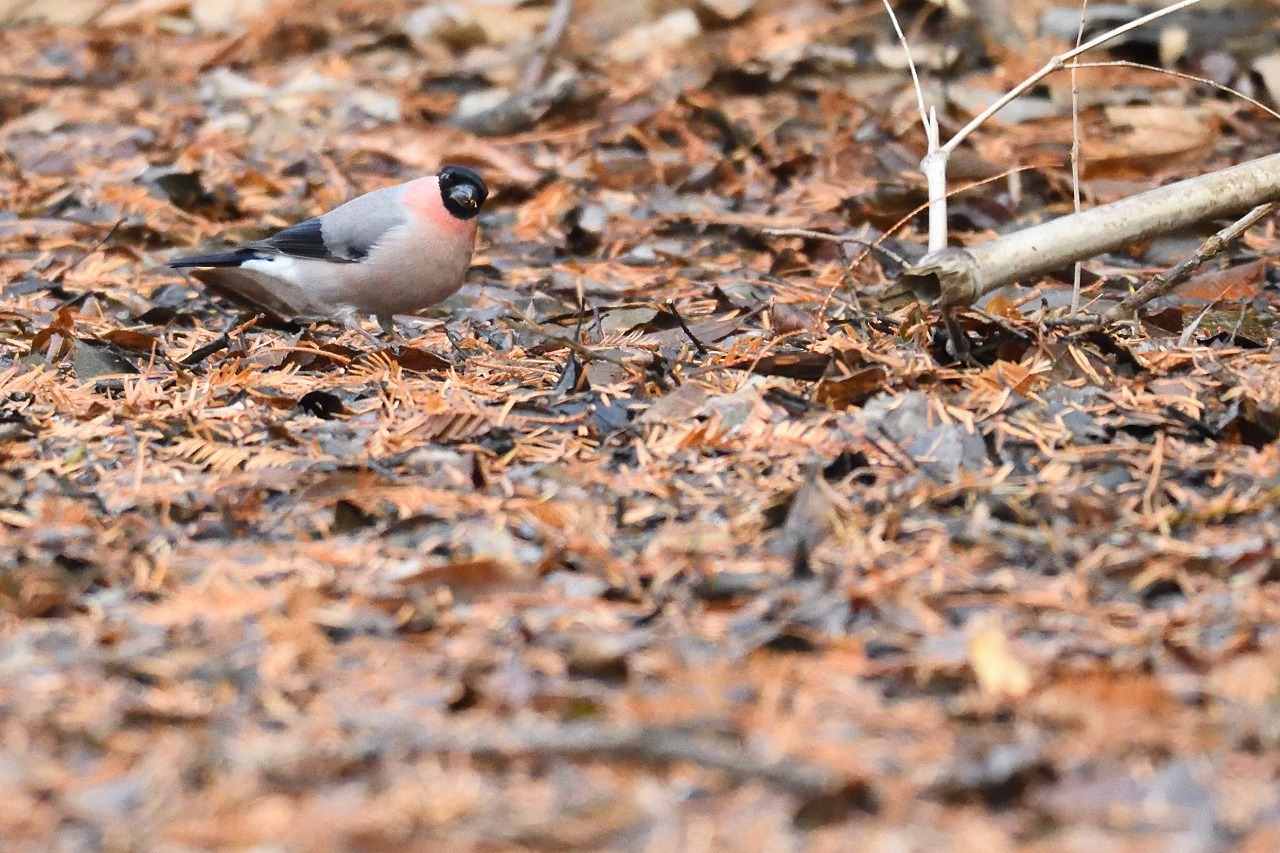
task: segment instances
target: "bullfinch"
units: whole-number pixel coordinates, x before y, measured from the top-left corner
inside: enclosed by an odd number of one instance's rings
[[[460,289],[470,264],[477,230],[477,219],[489,192],[478,173],[461,166],[445,166],[438,173],[361,195],[325,214],[293,225],[263,240],[249,243],[224,253],[181,258],[169,262],[175,268],[201,268],[193,276],[214,289],[288,319],[337,319],[351,326],[356,315],[375,315],[385,330],[391,331],[393,315],[412,313],[443,300]]]

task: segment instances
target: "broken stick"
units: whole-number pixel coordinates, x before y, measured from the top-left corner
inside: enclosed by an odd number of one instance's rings
[[[881,303],[890,310],[915,300],[944,307],[965,307],[995,289],[1121,247],[1202,221],[1239,213],[1280,199],[1280,154],[1275,154],[1199,177],[1164,186],[1133,197],[1080,212],[966,248],[953,247],[930,253],[908,269],[883,294]]]

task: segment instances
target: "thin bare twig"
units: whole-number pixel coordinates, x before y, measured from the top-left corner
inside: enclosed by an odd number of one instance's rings
[[[765,228],[762,233],[773,236],[786,237],[793,237],[838,242],[853,239],[846,235],[837,234],[802,228]]]
[[[917,98],[917,104],[921,120],[927,130],[929,123],[929,111],[924,97],[923,90],[911,52],[908,41],[900,25],[895,12],[889,0],[882,1],[898,39],[903,48]]]
[[[840,243],[856,243],[880,253],[896,263],[905,266],[909,262],[897,254],[881,245],[876,241],[868,241],[863,238],[850,234],[834,234],[813,230],[797,228],[766,228],[762,232],[771,236],[788,237],[794,237]]]
[[[1076,64],[1073,63],[1070,70],[1072,131],[1072,143],[1070,155],[1074,211],[1078,213],[1082,210],[1080,183],[1080,152],[1081,148],[1080,131],[1078,73]],[[1078,260],[1074,263],[1071,310],[1073,314],[1079,312],[1082,281],[1083,262]],[[1086,12],[1089,0],[1082,0],[1076,43],[1077,50],[1083,40]]]
[[[1197,267],[1222,252],[1252,226],[1280,208],[1280,201],[1257,206],[1246,215],[1210,237],[1192,254],[1165,272],[1152,277],[1148,282],[1102,314],[1078,314],[1071,317],[1057,318],[1047,321],[1046,326],[1051,328],[1074,327],[1092,328],[1105,326],[1128,318],[1148,303],[1163,296],[1188,279]]]
[[[865,322],[865,312],[857,291],[857,284],[853,275],[853,259],[846,247],[845,243],[841,242],[836,245],[840,254],[842,263],[841,272],[841,277],[846,287],[855,316],[860,321]],[[895,254],[884,249],[892,257]]]
[[[804,238],[836,243],[842,262],[841,279],[845,285],[852,306],[856,316],[861,319],[866,315],[858,293],[857,284],[853,277],[852,266],[866,254],[861,254],[856,258],[852,257],[846,249],[846,243],[857,243],[870,250],[877,251],[901,266],[906,266],[907,261],[888,249],[880,245],[878,241],[872,242],[851,234],[839,235],[807,229],[795,228],[766,228],[763,233],[775,236]],[[826,294],[819,310],[820,315],[824,313],[835,292],[834,286]]]
[[[1247,214],[1209,238],[1191,255],[1164,273],[1154,277],[1144,285],[1102,315],[1103,323],[1109,323],[1131,314],[1149,302],[1164,295],[1190,277],[1196,268],[1208,260],[1224,251],[1230,244],[1256,223],[1280,208],[1280,202],[1270,202],[1256,207]]]
[[[685,334],[693,344],[697,352],[701,355],[709,351],[707,348],[694,334],[679,311],[673,299],[667,301],[667,308],[672,314]]]
[[[1104,33],[1067,52],[1056,55],[1037,71],[1011,89],[975,117],[942,146],[943,152],[951,153],[976,129],[1010,103],[1037,84],[1050,74],[1065,67],[1068,61],[1133,30],[1173,13],[1197,4],[1203,0],[1181,0],[1171,5],[1154,11]]]
[[[50,277],[51,282],[60,283],[66,275],[81,264],[109,240],[126,220],[122,218],[116,221],[104,235],[97,240],[72,261],[59,271]]]
[[[1129,60],[1111,60],[1095,62],[1073,62],[1070,67],[1077,69],[1104,68],[1122,67],[1148,71],[1208,86],[1216,90],[1244,101],[1275,119],[1280,120],[1280,113],[1237,89],[1216,82],[1210,79],[1187,73]]]
[[[557,0],[552,10],[535,51],[526,69],[522,79],[521,90],[526,93],[533,91],[542,81],[551,57],[563,38],[573,12],[573,0]]]

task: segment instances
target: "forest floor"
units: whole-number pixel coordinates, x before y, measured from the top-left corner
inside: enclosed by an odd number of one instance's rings
[[[4,851],[801,850],[1272,850],[1280,848],[1280,326],[1277,222],[1271,218],[1136,321],[1090,331],[1056,323],[1071,307],[1071,270],[999,292],[959,317],[977,363],[956,363],[937,310],[881,308],[875,293],[924,248],[923,136],[908,75],[879,1],[577,2],[559,44],[543,43],[552,5],[483,0],[448,3],[65,0],[1,5],[0,144],[0,837]],[[341,327],[268,322],[164,266],[172,256],[252,238],[448,162],[477,168],[492,187],[470,283],[446,303],[400,323],[410,346],[384,349]],[[1241,28],[1217,3],[1194,25],[1161,24],[1094,60],[1161,63],[1244,90],[1262,104],[1127,64],[1078,71],[1082,201],[1094,205],[1278,150],[1276,4]],[[975,135],[952,161],[952,241],[975,241],[1071,211],[1071,76],[1061,72]],[[1037,36],[1046,4],[987,2],[968,20],[956,4],[896,4],[946,133],[1075,39]],[[1190,254],[1219,222],[1087,262],[1082,299],[1094,311]],[[815,229],[844,239],[778,235],[778,229]]]

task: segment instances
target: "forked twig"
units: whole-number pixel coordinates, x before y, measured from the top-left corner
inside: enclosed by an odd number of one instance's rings
[[[1053,56],[1045,65],[1011,89],[975,117],[941,147],[950,154],[976,129],[1006,106],[1051,74],[1066,67],[1068,61],[1133,30],[1173,13],[1197,4],[1203,0],[1181,0],[1173,5],[1156,10],[1097,36],[1067,52]]]
[[[1247,230],[1280,207],[1280,202],[1271,202],[1256,207],[1247,214],[1210,237],[1192,254],[1165,272],[1152,277],[1148,282],[1102,314],[1094,315],[1081,315],[1049,321],[1046,325],[1059,327],[1068,326],[1100,327],[1128,318],[1148,303],[1165,295],[1189,278],[1196,268],[1221,253]]]
[[[1171,5],[1152,12],[1097,36],[1071,50],[1054,56],[1039,69],[997,99],[957,132],[944,144],[939,144],[936,114],[931,110],[922,119],[929,143],[928,152],[920,163],[927,181],[930,204],[929,209],[929,244],[930,256],[945,249],[947,245],[946,168],[949,157],[968,136],[986,121],[1049,75],[1064,68],[1073,59],[1126,33],[1173,13],[1197,4],[1203,0],[1181,0]],[[902,33],[890,9],[890,14],[897,32]],[[883,0],[887,8],[890,0]]]
[[[1280,207],[1280,202],[1271,202],[1256,207],[1247,214],[1209,238],[1191,255],[1164,273],[1154,276],[1149,282],[1102,315],[1104,322],[1113,322],[1137,310],[1149,302],[1165,294],[1189,278],[1196,268],[1208,260],[1224,251],[1229,245],[1251,227]]]

